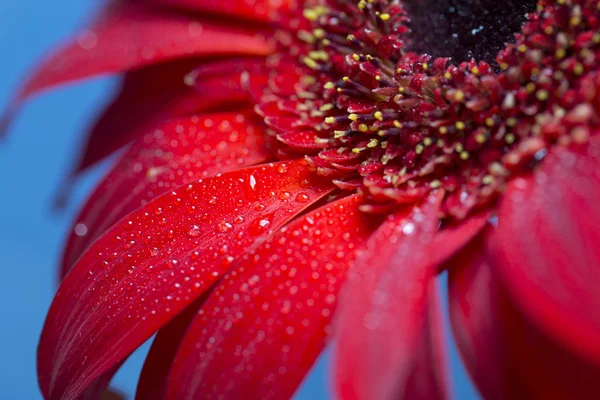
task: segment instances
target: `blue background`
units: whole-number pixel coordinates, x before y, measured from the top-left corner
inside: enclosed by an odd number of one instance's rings
[[[28,102],[15,119],[7,138],[0,143],[0,270],[0,399],[40,399],[35,372],[35,354],[38,337],[56,285],[55,272],[63,241],[77,210],[109,164],[110,160],[95,168],[78,181],[66,210],[57,213],[52,211],[51,204],[73,160],[85,132],[96,113],[109,98],[115,86],[115,78],[102,78],[43,94]],[[89,2],[78,0],[41,1],[37,0],[1,0],[0,6],[0,109],[5,109],[12,94],[44,53],[84,24],[101,2]],[[326,398],[328,392],[326,376],[327,360],[326,356],[317,364],[297,395],[298,399]],[[133,393],[144,355],[148,347],[146,343],[125,365],[115,378],[114,386],[126,393]],[[456,351],[451,349],[454,398],[469,400],[477,398],[457,358]]]

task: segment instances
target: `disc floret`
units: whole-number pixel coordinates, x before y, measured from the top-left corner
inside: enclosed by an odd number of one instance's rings
[[[512,43],[499,53],[496,60],[503,72],[498,73],[485,61],[472,60],[456,64],[449,58],[437,58],[408,51],[406,45],[410,17],[399,2],[390,0],[348,1],[311,1],[291,22],[293,34],[279,33],[282,52],[272,60],[275,72],[259,110],[279,141],[279,153],[283,158],[305,154],[314,170],[332,179],[342,189],[362,191],[365,198],[364,211],[386,212],[392,207],[417,201],[436,188],[445,190],[444,215],[460,220],[477,208],[493,202],[510,178],[535,168],[553,146],[585,145],[598,130],[600,106],[597,94],[600,88],[600,76],[597,65],[600,54],[600,2],[585,0],[540,1]]]

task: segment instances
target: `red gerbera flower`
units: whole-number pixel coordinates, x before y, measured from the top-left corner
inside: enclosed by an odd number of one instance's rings
[[[97,398],[127,355],[158,331],[140,379],[137,398],[289,398],[329,339],[335,342],[335,389],[344,399],[445,398],[447,394],[443,341],[434,278],[448,270],[451,322],[465,362],[484,398],[588,398],[600,395],[600,238],[598,233],[600,189],[600,0],[472,1],[310,0],[298,6],[285,1],[128,0],[114,3],[94,26],[49,59],[23,90],[21,98],[52,85],[97,74],[128,71],[120,94],[95,127],[79,167],[80,171],[131,140],[132,146],[91,196],[78,219],[65,251],[62,283],[50,309],[40,342],[38,364],[41,391],[46,399]],[[343,289],[332,330],[331,322],[342,285]]]

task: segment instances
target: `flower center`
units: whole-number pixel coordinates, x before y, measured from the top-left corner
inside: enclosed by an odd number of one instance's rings
[[[407,38],[408,48],[418,53],[427,53],[435,57],[451,57],[455,61],[466,61],[473,58],[494,64],[497,53],[503,48],[507,42],[513,42],[515,33],[520,31],[522,25],[526,20],[526,15],[535,10],[537,0],[407,0],[404,5],[410,20],[408,24],[411,30]]]
[[[364,194],[364,212],[387,212],[398,205],[419,201],[432,190],[444,189],[443,214],[450,219],[462,219],[475,210],[493,203],[510,177],[528,172],[556,145],[585,145],[600,125],[599,110],[600,77],[597,58],[600,54],[600,0],[540,0],[536,13],[530,15],[513,44],[509,44],[495,56],[502,73],[496,74],[485,59],[452,64],[450,58],[435,58],[410,51],[421,36],[422,19],[436,16],[450,4],[469,5],[475,10],[475,0],[460,2],[445,0],[434,6],[435,1],[411,2],[406,9],[403,3],[391,0],[316,0],[305,2],[305,8],[290,19],[288,29],[277,33],[281,51],[269,61],[273,73],[258,109],[276,140],[274,144],[281,158],[305,156],[316,172],[330,178],[342,189],[357,190]],[[461,29],[459,46],[450,48],[451,55],[491,53],[504,33],[489,44],[468,48]],[[471,11],[468,18],[481,18],[481,24],[487,26],[487,13]],[[492,1],[482,0],[478,8],[492,7]],[[419,51],[439,53],[434,46]],[[516,12],[520,15],[526,2],[521,2]],[[432,7],[431,15],[426,15],[426,5]]]

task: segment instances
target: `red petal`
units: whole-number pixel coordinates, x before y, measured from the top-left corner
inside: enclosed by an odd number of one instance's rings
[[[499,211],[499,231],[493,247],[497,250],[498,261],[494,263],[516,303],[535,321],[569,348],[600,363],[600,240],[600,164],[598,159],[592,155],[563,150],[547,157],[532,179],[516,179],[509,185]]]
[[[422,332],[426,314],[429,287],[436,271],[430,257],[432,250],[429,246],[434,239],[439,223],[438,213],[441,200],[441,192],[436,192],[421,207],[407,208],[388,218],[371,238],[367,249],[354,266],[342,299],[338,323],[339,327],[335,359],[335,385],[340,397],[346,399],[393,399],[404,393],[417,356],[417,347],[419,336]]]
[[[359,249],[363,247],[374,228],[371,218],[358,210],[360,198],[350,197],[325,206],[291,223],[254,252],[245,256],[239,267],[225,276],[195,319],[181,345],[170,375],[167,399],[215,398],[240,399],[290,398],[323,348],[330,329],[330,320],[337,298],[337,294],[348,267]]]
[[[189,16],[142,6],[137,2],[133,5],[111,6],[91,28],[80,33],[75,40],[65,45],[46,60],[21,91],[19,98],[24,98],[38,91],[57,84],[101,74],[120,72],[159,62],[198,55],[243,54],[266,55],[273,50],[263,35],[254,28],[244,27],[242,23],[233,24],[217,20],[213,17]]]
[[[122,88],[118,96],[99,118],[92,130],[87,141],[85,150],[75,172],[79,172],[96,163],[155,126],[157,122],[169,118],[179,117],[204,110],[212,105],[208,103],[191,88],[184,84],[183,77],[201,62],[198,60],[187,60],[160,64],[127,73],[124,80]]]
[[[485,399],[572,399],[596,398],[600,390],[600,365],[591,364],[561,346],[533,324],[509,300],[505,289],[501,286],[490,265],[495,258],[485,253],[483,241],[487,238],[481,238],[469,246],[451,263],[449,281],[450,315],[456,339],[468,369]]]
[[[413,372],[407,383],[406,389],[403,398],[413,400],[420,399],[429,400],[450,398],[449,389],[449,377],[447,353],[445,340],[442,307],[438,285],[433,283],[430,290],[428,311],[424,329],[419,341],[416,360]]]
[[[487,211],[471,216],[457,224],[446,227],[436,234],[432,247],[435,251],[434,255],[435,261],[440,267],[444,267],[444,263],[448,260],[464,247],[479,233],[487,226],[491,214]]]
[[[235,171],[189,184],[156,199],[119,222],[90,247],[63,281],[48,313],[38,352],[38,366],[40,386],[46,399],[74,399],[99,376],[123,359],[186,306],[203,293],[230,268],[235,259],[248,252],[300,211],[330,191],[330,183],[313,181],[304,160],[266,165]],[[302,193],[307,201],[298,202],[295,193]]]
[[[201,297],[169,323],[159,330],[153,342],[150,350],[146,358],[138,384],[135,399],[138,400],[164,400],[165,398],[168,380],[168,375],[181,341],[190,324],[205,301],[208,293]]]
[[[117,221],[154,198],[185,183],[235,169],[263,162],[270,156],[264,145],[264,135],[261,126],[252,112],[226,113],[187,118],[171,122],[137,140],[120,161],[94,191],[76,221],[64,252],[61,273],[63,277],[88,246],[99,236]]]
[[[250,94],[241,79],[248,70],[255,76],[259,75],[258,70],[264,66],[264,59],[244,58],[237,58],[233,60],[201,63],[199,59],[182,60],[155,65],[131,72],[126,75],[120,94],[99,119],[89,136],[83,156],[74,172],[78,173],[94,164],[166,119],[186,116],[194,113],[218,110],[228,110],[249,106]]]
[[[290,3],[295,4],[295,0],[228,0],[226,1],[218,0],[150,0],[148,1],[158,4],[162,4],[171,7],[179,7],[194,10],[206,11],[221,14],[234,16],[239,18],[256,20],[261,21],[267,21],[274,20],[278,11],[284,11],[290,7]]]

